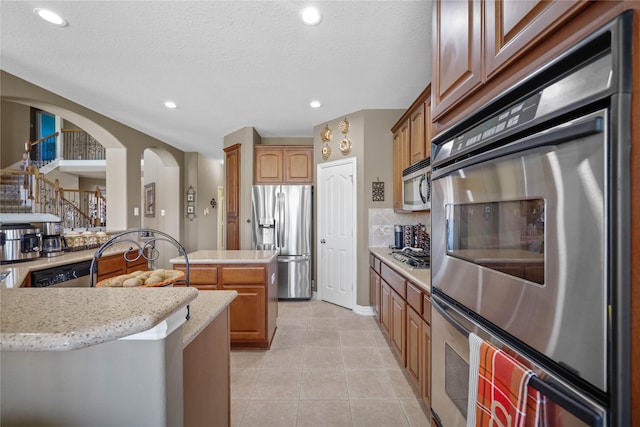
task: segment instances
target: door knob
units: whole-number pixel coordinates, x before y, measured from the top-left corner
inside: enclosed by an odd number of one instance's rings
[[[326,243],[325,239],[321,239],[320,243],[322,244]]]

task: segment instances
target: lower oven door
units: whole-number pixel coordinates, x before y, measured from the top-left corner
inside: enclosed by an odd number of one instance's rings
[[[449,427],[464,426],[467,420],[469,385],[469,346],[468,335],[472,332],[484,340],[512,354],[517,354],[517,358],[523,365],[527,366],[536,374],[536,378],[531,380],[530,385],[542,393],[545,401],[540,426],[600,426],[607,425],[607,410],[584,393],[534,364],[527,356],[515,350],[468,316],[461,309],[449,304],[443,299],[434,294],[432,298],[432,361],[431,404],[434,418],[440,426]]]

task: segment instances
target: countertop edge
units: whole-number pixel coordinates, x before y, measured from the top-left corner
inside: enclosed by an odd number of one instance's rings
[[[228,307],[238,294],[235,290],[230,291],[218,290],[199,291],[198,297],[189,304],[190,319],[183,325],[183,348],[185,348],[227,307]]]
[[[369,247],[369,252],[384,261],[385,264],[398,273],[409,279],[410,282],[420,287],[424,291],[431,294],[431,290],[430,269],[413,269],[400,263],[400,262],[391,257],[389,248],[383,247]]]
[[[52,351],[57,352],[82,349],[146,331],[156,326],[173,314],[197,298],[199,291],[195,288],[171,288],[177,290],[168,296],[164,296],[148,304],[145,311],[126,316],[112,322],[105,321],[96,327],[85,323],[75,329],[60,327],[55,327],[50,330],[39,331],[35,329],[13,332],[5,332],[11,320],[6,318],[12,315],[8,315],[3,308],[0,338],[0,351],[30,351],[41,352]],[[59,288],[55,290],[44,288],[24,288],[20,289],[0,289],[4,296],[9,296],[21,298],[29,298],[29,293],[53,292],[67,292],[69,296],[84,288]],[[129,301],[133,292],[163,292],[155,289],[117,289],[116,292],[127,292]],[[85,288],[90,292],[102,292],[101,288]],[[61,307],[43,307],[43,309],[52,310],[61,309]],[[105,288],[109,293],[115,290]],[[66,305],[68,300],[61,298]],[[19,315],[24,314],[19,312],[13,315]]]
[[[189,265],[206,264],[267,264],[273,261],[277,256],[277,251],[233,250],[201,250],[187,254]],[[186,264],[185,258],[182,255],[168,260],[172,264]],[[261,252],[265,255],[258,258],[254,257],[257,252]]]

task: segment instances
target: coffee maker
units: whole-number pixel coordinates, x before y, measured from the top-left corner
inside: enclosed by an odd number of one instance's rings
[[[64,254],[64,250],[67,246],[65,238],[63,236],[63,227],[62,222],[44,222],[39,225],[42,231],[42,241],[41,256],[52,257],[62,255]]]

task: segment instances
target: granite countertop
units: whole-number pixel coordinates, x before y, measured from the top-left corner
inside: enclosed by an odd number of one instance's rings
[[[369,250],[372,254],[381,259],[386,264],[394,270],[404,276],[416,285],[426,292],[431,293],[431,286],[430,269],[419,269],[411,267],[391,257],[391,249],[384,247],[370,247]]]
[[[132,335],[152,328],[197,298],[199,290],[189,287],[167,287],[163,288],[38,288],[0,289],[0,351],[65,351],[83,348]]]
[[[277,255],[276,250],[201,250],[187,254],[189,264],[216,264],[261,263],[270,263]],[[183,256],[172,258],[169,262],[173,264],[185,264],[185,260]]]
[[[238,294],[236,291],[228,291],[208,290],[199,292],[197,298],[189,304],[190,310],[190,318],[183,326],[183,348],[193,341],[204,328],[219,315],[222,310],[226,307],[235,299]]]
[[[19,288],[30,273],[34,271],[90,260],[93,258],[98,248],[72,252],[66,252],[62,255],[51,257],[42,257],[27,261],[16,263],[0,265],[0,274],[7,276],[0,282],[0,289],[11,288]],[[102,256],[107,256],[124,252],[133,246],[129,243],[117,243],[105,250]]]

